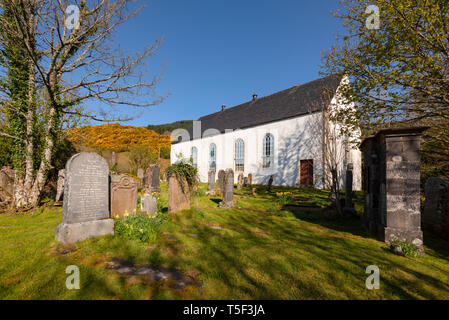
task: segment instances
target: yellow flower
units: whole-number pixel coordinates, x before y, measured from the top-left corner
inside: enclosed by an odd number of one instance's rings
[[[143,233],[143,229],[138,230],[142,233]]]
[[[136,209],[133,209],[134,214],[136,211]]]
[[[129,214],[126,212],[125,211],[124,217],[128,217]]]

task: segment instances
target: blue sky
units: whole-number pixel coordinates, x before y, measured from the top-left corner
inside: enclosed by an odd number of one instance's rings
[[[157,56],[149,58],[147,65],[157,73],[165,65],[163,78],[155,90],[160,96],[172,92],[163,103],[145,110],[125,107],[127,113],[138,118],[125,124],[140,126],[164,123],[188,119],[197,119],[204,115],[218,111],[222,104],[231,107],[250,100],[254,91],[261,97],[318,78],[319,74],[322,50],[330,48],[336,41],[336,37],[342,30],[338,20],[331,15],[330,11],[339,8],[338,0],[303,0],[263,1],[243,0],[239,1],[193,0],[145,0],[146,6],[141,13],[119,29],[116,40],[121,47],[130,50],[137,50],[163,36],[164,41],[159,50]],[[99,103],[91,101],[90,107],[100,107]]]

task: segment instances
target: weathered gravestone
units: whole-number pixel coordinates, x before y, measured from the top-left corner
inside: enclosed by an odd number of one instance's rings
[[[82,152],[71,157],[66,164],[66,173],[64,186],[63,205],[63,214],[62,223],[56,226],[55,235],[56,240],[66,243],[72,243],[94,237],[109,234],[114,234],[114,221],[110,219],[109,208],[109,170],[108,165],[105,159],[95,153]]]
[[[243,186],[243,183],[244,177],[243,173],[241,173],[238,175],[237,182],[237,190],[241,190]]]
[[[63,196],[64,187],[65,175],[65,169],[62,169],[58,171],[57,190],[55,201],[61,201]]]
[[[273,181],[273,175],[271,175],[268,182],[267,187],[266,193],[267,192],[271,192],[271,189]]]
[[[153,196],[149,194],[144,194],[141,198],[141,213],[149,214],[151,215],[157,213],[157,199]]]
[[[179,180],[174,173],[168,179],[168,212],[175,212],[186,209],[190,209],[190,191],[189,186],[185,178]]]
[[[144,180],[144,187],[146,188],[146,192],[150,193],[155,192],[161,192],[160,185],[160,166],[157,164],[151,164],[147,169],[145,173]]]
[[[353,164],[349,163],[347,166],[345,184],[345,206],[343,210],[343,214],[346,216],[356,216],[356,211],[355,211],[352,199],[353,185]]]
[[[227,169],[225,173],[224,189],[223,194],[223,199],[220,203],[219,206],[222,208],[230,208],[234,206],[233,199],[234,179],[234,173],[232,169]]]
[[[248,187],[248,178],[246,177],[244,177],[243,183],[243,187]]]
[[[219,170],[218,175],[217,191],[220,191],[218,192],[222,193],[224,192],[225,180],[225,175],[226,175],[224,170]]]
[[[213,193],[215,190],[215,172],[217,172],[213,169],[210,169],[208,173],[208,191]]]
[[[363,157],[363,175],[365,200],[364,217],[366,226],[370,231],[379,235],[382,240],[389,244],[396,240],[411,243],[420,249],[421,254],[423,254],[423,235],[421,229],[420,194],[420,141],[422,133],[429,127],[404,127],[402,128],[391,128],[380,130],[373,136],[366,138],[361,145]]]
[[[444,239],[449,241],[449,188],[447,183],[442,178],[436,177],[430,177],[425,184],[425,196],[426,198],[422,218],[423,227],[432,231]]]
[[[119,175],[111,175],[110,194],[110,199],[111,217],[121,217],[127,214],[131,214],[136,213],[137,202],[138,192],[138,182],[134,179],[126,175],[123,174]]]
[[[144,170],[141,168],[140,167],[137,171],[137,176],[140,180],[140,186],[144,185],[143,184],[144,174]]]
[[[247,179],[247,186],[250,187],[252,186],[252,175],[253,174],[249,173]]]
[[[111,156],[111,162],[112,166],[115,166],[117,162],[116,159],[116,154],[113,150]]]

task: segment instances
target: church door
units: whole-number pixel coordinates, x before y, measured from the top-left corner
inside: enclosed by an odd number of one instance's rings
[[[300,163],[300,185],[303,186],[312,187],[313,185],[313,160],[301,160]]]

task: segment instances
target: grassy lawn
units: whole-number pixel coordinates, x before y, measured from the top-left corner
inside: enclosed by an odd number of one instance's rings
[[[385,244],[368,236],[360,220],[343,220],[320,211],[320,207],[328,205],[328,193],[324,191],[288,188],[273,188],[273,192],[290,191],[297,204],[304,205],[300,210],[277,210],[275,195],[265,193],[261,186],[258,197],[251,197],[249,188],[238,191],[235,197],[236,207],[232,209],[218,209],[219,197],[195,196],[192,201],[193,209],[184,211],[162,226],[162,230],[155,243],[144,243],[115,236],[104,236],[65,247],[54,240],[54,228],[62,220],[62,208],[51,207],[26,215],[0,215],[0,299],[449,299],[449,245],[425,233],[424,238],[426,253],[424,258],[399,257],[391,254]],[[126,276],[106,268],[106,262],[113,258],[123,258],[139,264],[155,264],[180,270],[186,273],[195,272],[202,283],[201,287],[189,286],[182,290],[171,289],[160,283],[148,285],[143,278]],[[64,270],[71,264],[80,267],[81,285],[80,290],[67,290],[65,284],[67,275]],[[380,267],[380,290],[369,290],[365,288],[366,268],[369,264]],[[362,211],[361,194],[356,197],[356,210]],[[163,198],[166,203],[166,184],[162,184]]]

